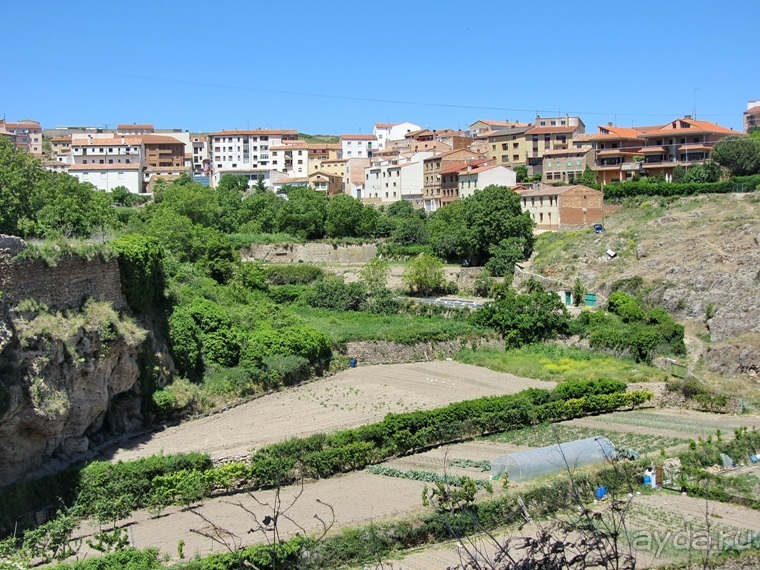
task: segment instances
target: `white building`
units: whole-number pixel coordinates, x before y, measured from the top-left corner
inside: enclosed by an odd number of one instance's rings
[[[387,146],[388,141],[403,141],[406,134],[410,132],[420,130],[422,126],[407,122],[400,123],[378,123],[374,125],[373,133],[377,141],[377,149],[384,150]]]
[[[74,165],[117,165],[121,164],[142,166],[145,155],[144,144],[141,136],[116,136],[105,138],[98,138],[91,136],[71,139],[71,160]]]
[[[76,178],[81,182],[88,182],[94,185],[97,189],[108,192],[119,186],[125,186],[130,193],[143,193],[143,177],[140,163],[120,164],[87,164],[74,164],[69,166],[68,173]]]
[[[465,198],[473,195],[476,190],[481,190],[489,186],[494,185],[508,187],[512,187],[516,185],[516,173],[512,170],[504,166],[488,162],[480,165],[463,167],[459,172],[459,198]]]
[[[342,153],[342,158],[346,159],[359,158],[367,158],[372,156],[372,151],[377,149],[377,139],[375,135],[355,134],[346,134],[340,136],[341,149]]]
[[[365,168],[365,185],[363,195],[364,200],[371,203],[381,203],[385,204],[405,200],[409,201],[416,206],[421,206],[423,198],[423,160],[433,155],[433,152],[419,152],[406,156],[401,156],[388,160],[378,162]]]
[[[211,153],[213,173],[211,181],[212,187],[216,187],[224,174],[242,175],[247,177],[251,186],[261,177],[268,185],[270,178],[270,172],[275,169],[272,162],[271,147],[282,146],[284,141],[296,141],[298,134],[296,130],[237,130],[216,132],[210,135]]]
[[[210,169],[209,140],[209,136],[198,134],[194,134],[190,136],[192,147],[192,166],[194,174],[202,174],[207,175]]]
[[[282,145],[270,146],[270,152],[272,167],[273,170],[286,173],[291,177],[302,178],[308,176],[309,162],[309,149],[307,143],[301,140],[285,141]]]

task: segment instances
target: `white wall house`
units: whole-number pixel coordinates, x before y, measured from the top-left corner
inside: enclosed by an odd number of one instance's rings
[[[341,150],[343,159],[362,158],[366,158],[371,157],[373,150],[377,150],[377,139],[375,135],[353,134],[340,135]]]
[[[400,123],[378,123],[374,125],[373,133],[377,140],[377,149],[382,150],[388,147],[388,141],[393,141],[404,140],[405,135],[409,132],[420,130],[421,126],[408,122]]]
[[[512,187],[516,185],[516,173],[512,170],[504,166],[487,163],[480,166],[473,167],[468,170],[468,167],[464,167],[459,173],[459,194],[460,198],[465,198],[473,195],[476,190],[480,190],[492,185],[496,185],[508,187]]]
[[[271,151],[271,146],[281,146],[284,141],[297,140],[297,130],[258,130],[237,130],[216,132],[210,135],[210,140],[213,174],[211,181],[212,187],[216,187],[224,174],[242,175],[247,177],[250,185],[254,185],[261,176],[267,184],[270,178],[269,172],[273,170]]]
[[[129,164],[74,164],[69,166],[68,173],[76,178],[81,182],[88,182],[94,185],[97,189],[108,192],[119,186],[125,186],[130,193],[143,193],[143,177],[140,163],[131,163]]]
[[[283,144],[270,146],[270,156],[273,170],[286,173],[291,177],[302,178],[308,176],[309,162],[309,151],[307,143],[298,139],[297,141],[287,141]]]
[[[363,199],[375,203],[391,203],[403,200],[409,200],[413,205],[422,204],[423,194],[423,160],[431,156],[433,152],[421,152],[408,156],[379,162],[365,168],[365,185]]]
[[[138,136],[118,136],[106,138],[87,137],[73,138],[71,145],[71,158],[73,165],[101,165],[133,164],[142,165],[145,156],[143,139]]]

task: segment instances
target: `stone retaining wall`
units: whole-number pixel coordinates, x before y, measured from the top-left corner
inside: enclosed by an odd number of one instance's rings
[[[371,341],[349,342],[342,352],[350,358],[355,358],[359,365],[366,364],[386,364],[435,360],[452,355],[464,348],[487,347],[501,349],[505,347],[503,339],[493,338],[480,338],[476,339],[460,339],[409,344],[385,341]]]
[[[377,248],[375,244],[352,245],[334,245],[327,243],[307,243],[305,244],[288,244],[284,245],[266,244],[256,244],[241,250],[241,254],[244,261],[261,261],[269,263],[291,263],[296,262],[342,264],[363,264],[374,258],[377,254]]]

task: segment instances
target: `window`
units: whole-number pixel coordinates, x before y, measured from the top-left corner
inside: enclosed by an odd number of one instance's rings
[[[514,144],[513,142],[512,148],[515,149],[519,148],[519,143],[515,142]]]
[[[572,166],[572,160],[568,160],[567,166],[570,167]]]
[[[123,179],[124,177],[124,172],[119,172],[118,171],[117,176],[119,179]]]
[[[576,161],[576,166],[581,166],[581,160],[579,159],[577,160]]]

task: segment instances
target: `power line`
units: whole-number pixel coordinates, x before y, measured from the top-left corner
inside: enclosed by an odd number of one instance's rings
[[[73,73],[174,84],[219,89],[225,89],[295,96],[350,101],[428,107],[507,112],[512,113],[547,113],[552,114],[556,110],[546,109],[530,109],[489,106],[467,105],[448,103],[440,103],[381,98],[377,97],[364,97],[332,94],[270,89],[266,88],[231,84],[226,84],[176,78],[172,77],[162,77],[84,68],[76,68],[51,64],[42,62],[33,62],[0,58],[0,63],[20,66],[24,67],[45,68]],[[606,116],[615,115],[635,117],[670,117],[679,116],[679,113],[643,113],[566,110],[564,114],[573,115],[593,115]],[[711,114],[707,116],[736,116],[736,114]]]

